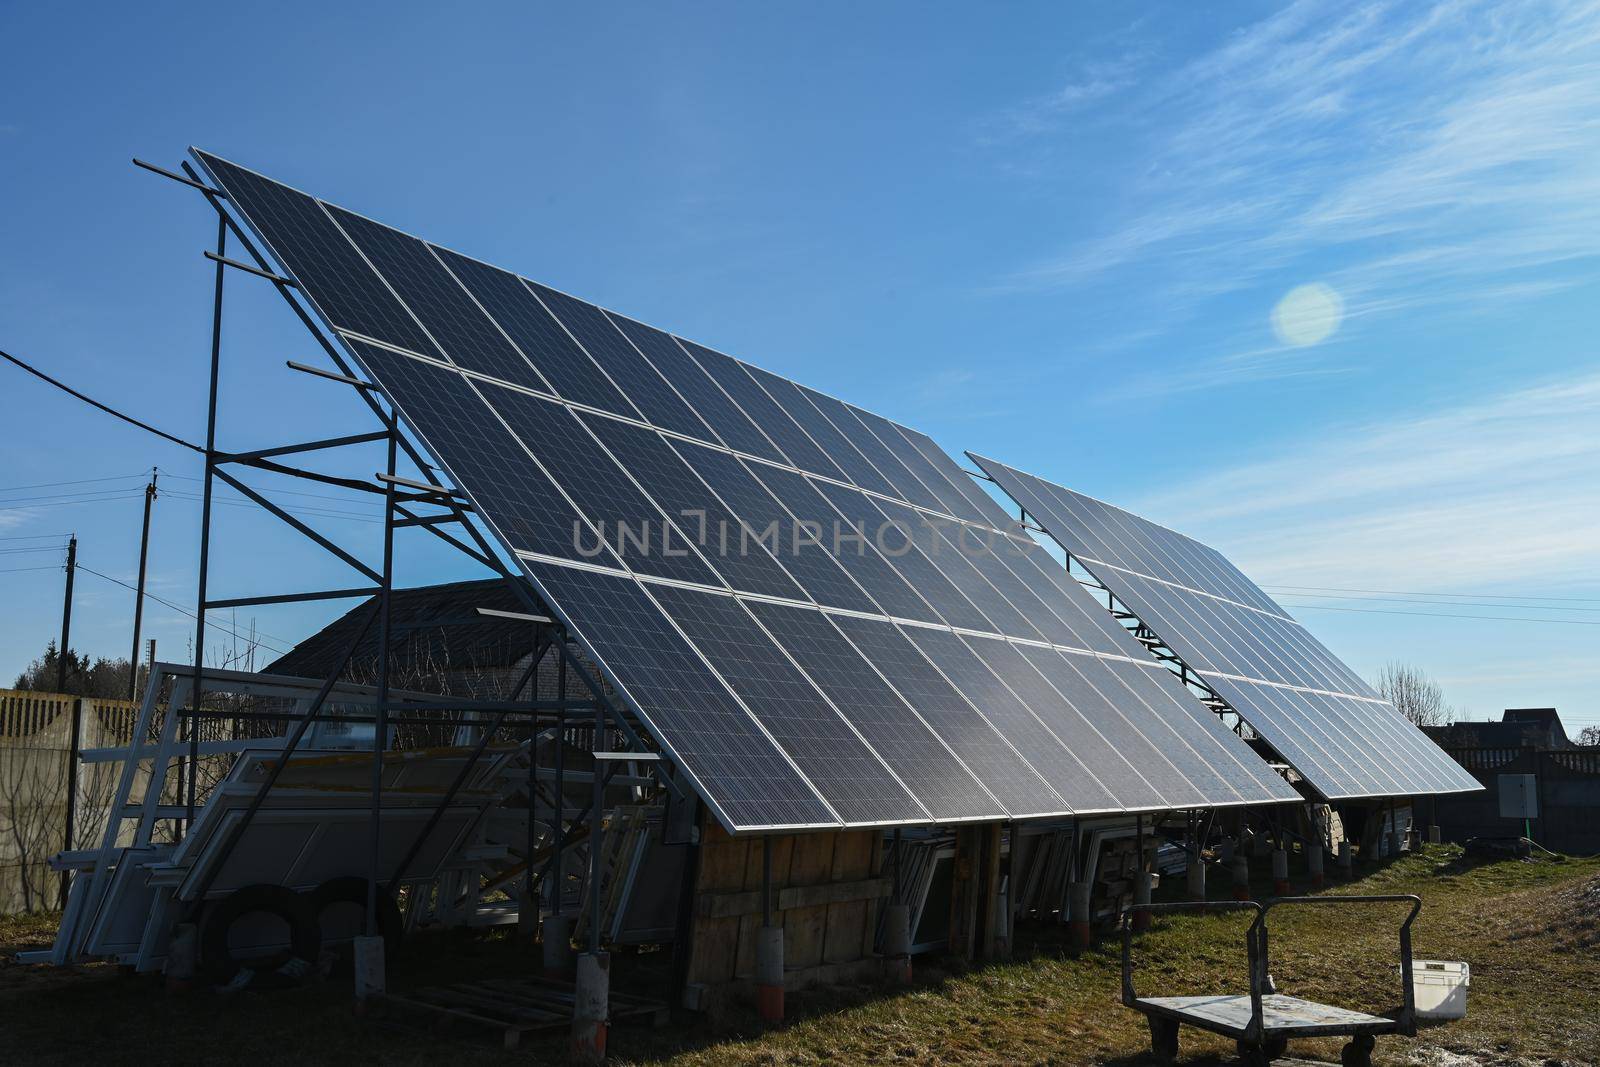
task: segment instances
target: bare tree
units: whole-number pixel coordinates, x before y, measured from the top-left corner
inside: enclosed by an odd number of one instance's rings
[[[1454,718],[1454,709],[1445,702],[1442,687],[1416,667],[1392,660],[1380,670],[1374,684],[1380,695],[1394,704],[1399,711],[1418,726],[1436,726],[1448,724]]]
[[[1600,746],[1600,724],[1591,724],[1583,727],[1578,733],[1575,739],[1575,744],[1582,746]]]

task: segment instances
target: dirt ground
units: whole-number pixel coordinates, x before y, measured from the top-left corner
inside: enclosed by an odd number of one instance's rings
[[[1058,927],[1019,929],[1017,954],[1007,963],[973,967],[919,958],[916,983],[903,991],[868,985],[791,994],[786,1024],[764,1028],[749,1010],[737,1006],[714,1017],[682,1016],[666,1027],[616,1026],[610,1042],[615,1062],[683,1066],[732,1064],[1135,1064],[1149,1061],[1145,1020],[1119,1004],[1119,944],[1110,936],[1082,955],[1070,953]],[[168,996],[159,980],[126,976],[107,963],[64,969],[17,964],[15,952],[50,944],[54,916],[0,919],[0,1062],[321,1063],[560,1062],[565,1046],[561,1035],[527,1041],[516,1054],[501,1050],[499,1034],[467,1026],[440,1028],[410,1012],[393,1009],[355,1018],[346,978],[330,978],[290,990],[222,996],[207,991]],[[1380,1037],[1378,1062],[1446,1067],[1486,1064],[1591,1064],[1600,1059],[1600,859],[1548,858],[1474,865],[1452,846],[1435,846],[1328,890],[1332,893],[1419,893],[1426,904],[1413,932],[1417,957],[1468,961],[1473,968],[1468,1019],[1423,1029],[1416,1038]],[[1279,990],[1350,1007],[1380,1010],[1399,1003],[1395,932],[1402,912],[1389,905],[1274,912],[1271,965]],[[1168,993],[1237,991],[1244,984],[1243,919],[1207,914],[1165,920],[1136,945],[1140,991]],[[516,976],[535,963],[501,931],[433,933],[415,937],[391,966],[390,985],[396,992],[493,975]],[[665,954],[617,958],[615,988],[638,987],[665,972]],[[1230,1044],[1185,1030],[1184,1063],[1229,1063]],[[1296,1042],[1293,1056],[1337,1062],[1339,1040]]]

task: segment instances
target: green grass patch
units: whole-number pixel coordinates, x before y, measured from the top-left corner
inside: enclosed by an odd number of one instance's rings
[[[1017,957],[1003,964],[972,968],[919,958],[915,986],[893,993],[872,985],[792,993],[788,1024],[769,1030],[742,1009],[657,1030],[618,1027],[610,1044],[618,1061],[692,1067],[729,1064],[1136,1063],[1149,1046],[1143,1017],[1121,1006],[1119,943],[1111,936],[1080,956],[1071,955],[1059,927],[1020,931]],[[1329,892],[1421,894],[1426,904],[1413,930],[1417,957],[1468,960],[1473,972],[1468,1019],[1422,1030],[1416,1038],[1380,1037],[1380,1062],[1409,1063],[1424,1047],[1503,1061],[1600,1062],[1600,859],[1542,859],[1473,865],[1453,846],[1434,846]],[[49,943],[54,916],[0,919],[0,1026],[6,1058],[16,1062],[114,1056],[266,1063],[342,1060],[394,1063],[545,1061],[560,1058],[564,1040],[539,1041],[517,1054],[502,1053],[487,1034],[469,1030],[439,1032],[408,1018],[354,1019],[342,980],[274,994],[166,996],[158,982],[124,977],[105,965],[66,970],[19,966],[8,954]],[[1405,909],[1395,904],[1275,909],[1271,926],[1272,972],[1281,991],[1354,1008],[1380,1011],[1400,1002],[1396,929]],[[1206,914],[1165,919],[1138,941],[1136,986],[1150,994],[1245,991],[1244,914]],[[390,975],[395,989],[515,973],[536,963],[498,932],[437,934],[416,938]],[[1231,1042],[1185,1029],[1184,1058],[1198,1063],[1231,1055]],[[1295,1042],[1292,1054],[1337,1060],[1340,1040]],[[624,986],[631,966],[649,970],[652,960],[619,961],[618,984]]]

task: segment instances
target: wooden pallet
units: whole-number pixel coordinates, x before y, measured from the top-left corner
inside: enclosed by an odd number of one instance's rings
[[[488,979],[420,989],[404,994],[390,994],[384,998],[387,1005],[430,1013],[440,1024],[463,1022],[500,1032],[504,1049],[517,1049],[524,1035],[558,1032],[570,1027],[573,1018],[575,994],[571,984],[537,977]],[[610,1022],[639,1022],[658,1027],[670,1021],[670,1011],[665,1002],[613,991],[610,996]]]

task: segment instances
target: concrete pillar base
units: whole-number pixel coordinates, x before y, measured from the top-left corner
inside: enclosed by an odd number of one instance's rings
[[[1142,872],[1135,874],[1133,902],[1137,905],[1150,905],[1154,887],[1158,884],[1159,876],[1153,873]],[[1145,931],[1151,926],[1152,914],[1147,911],[1134,912],[1132,919],[1132,926],[1135,931]]]
[[[885,938],[884,955],[886,967],[886,977],[890,984],[900,985],[909,983],[912,979],[910,908],[907,904],[891,904],[885,908]]]
[[[547,977],[564,977],[572,973],[573,957],[570,934],[571,922],[566,915],[553,914],[543,919],[542,968]]]
[[[1188,897],[1192,900],[1203,902],[1206,898],[1206,868],[1204,863],[1197,855],[1191,855],[1186,872],[1186,884]]]
[[[1437,845],[1442,843],[1442,836],[1441,827],[1437,824],[1430,824],[1428,828],[1428,844]]]
[[[198,952],[198,938],[196,925],[191,923],[180,923],[175,928],[169,943],[164,973],[166,989],[170,993],[186,992],[193,988]]]
[[[1273,850],[1271,854],[1271,867],[1274,884],[1274,895],[1279,896],[1288,896],[1291,892],[1288,871],[1288,859],[1286,850],[1279,848]]]
[[[1070,942],[1073,947],[1079,949],[1087,948],[1091,942],[1090,915],[1092,886],[1086,882],[1074,882],[1069,885],[1068,897],[1069,909],[1068,913]]]
[[[386,990],[385,944],[382,936],[358,936],[353,939],[353,964],[356,1001],[359,1005],[370,999],[383,996]]]
[[[1307,843],[1306,857],[1310,886],[1313,891],[1321,890],[1325,885],[1324,866],[1325,856],[1322,844],[1319,840]]]
[[[1343,840],[1338,843],[1336,863],[1340,877],[1348,880],[1353,874],[1353,858],[1351,841]]]
[[[1250,899],[1249,875],[1249,869],[1247,857],[1241,853],[1235,856],[1231,870],[1233,887],[1233,899],[1237,901],[1246,901]]]
[[[605,1060],[608,1031],[609,1003],[609,952],[584,952],[577,960],[574,1013],[571,1037],[571,1057],[574,1063],[590,1065],[602,1064]]]
[[[759,929],[756,947],[756,966],[755,970],[757,1009],[762,1019],[770,1023],[782,1022],[784,1015],[784,932],[782,927],[764,926]]]

